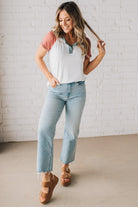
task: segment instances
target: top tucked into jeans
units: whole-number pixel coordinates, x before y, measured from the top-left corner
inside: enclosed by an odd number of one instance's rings
[[[56,37],[52,31],[49,31],[44,37],[41,42],[42,47],[48,50],[49,62],[49,70],[52,74],[53,76],[57,78],[60,83],[68,83],[80,81],[84,81],[86,78],[85,74],[83,72],[83,65],[85,58],[87,58],[84,54],[82,57],[81,50],[75,42],[73,45],[69,45],[64,38],[56,38]],[[90,57],[91,57],[91,44],[89,39],[87,38],[89,42],[89,50],[87,55]]]

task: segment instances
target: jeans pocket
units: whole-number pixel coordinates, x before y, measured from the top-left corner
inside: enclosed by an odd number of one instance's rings
[[[60,85],[55,85],[57,86],[53,87],[49,84],[49,88],[54,89],[58,88]]]
[[[61,85],[56,85],[56,87],[53,87],[49,86],[49,90],[54,93],[62,93],[66,91],[66,85],[59,84]]]

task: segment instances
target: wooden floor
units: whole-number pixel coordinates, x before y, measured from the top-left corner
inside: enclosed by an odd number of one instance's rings
[[[138,207],[138,135],[124,135],[122,136],[110,136],[104,137],[82,138],[78,139],[75,161],[70,164],[72,175],[72,184],[68,187],[61,186],[59,182],[54,191],[51,201],[47,206],[56,207],[77,207],[75,206],[84,207]],[[39,203],[38,197],[41,184],[41,176],[37,176],[36,169],[37,141],[30,142],[0,143],[0,207],[38,207],[43,205]],[[62,140],[54,139],[54,161],[53,165],[54,167],[53,172],[60,178],[61,167],[62,163],[59,161],[62,144]]]

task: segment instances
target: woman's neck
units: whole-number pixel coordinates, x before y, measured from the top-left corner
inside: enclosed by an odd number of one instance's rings
[[[76,38],[75,37],[74,31],[70,31],[70,32],[65,34],[65,38],[68,40],[72,40]]]

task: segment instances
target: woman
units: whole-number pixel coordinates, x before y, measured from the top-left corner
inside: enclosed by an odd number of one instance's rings
[[[83,18],[79,8],[73,1],[69,2],[66,2],[60,5],[56,13],[56,25],[45,35],[36,52],[35,61],[48,80],[48,90],[44,105],[40,117],[38,131],[38,141],[37,164],[37,172],[42,174],[42,188],[40,192],[39,199],[41,203],[45,204],[49,202],[51,198],[54,189],[59,180],[57,176],[52,173],[53,167],[53,141],[57,122],[65,105],[66,118],[62,150],[60,159],[62,162],[61,184],[64,186],[70,185],[71,181],[71,172],[69,167],[69,163],[74,161],[75,156],[76,144],[79,131],[80,122],[85,102],[86,97],[85,78],[101,61],[105,54],[105,44],[91,28]],[[86,25],[90,30],[98,39],[97,46],[99,54],[93,61],[90,61],[91,53],[91,43],[84,31]],[[47,67],[43,60],[43,59],[47,52],[49,55],[49,70]]]

